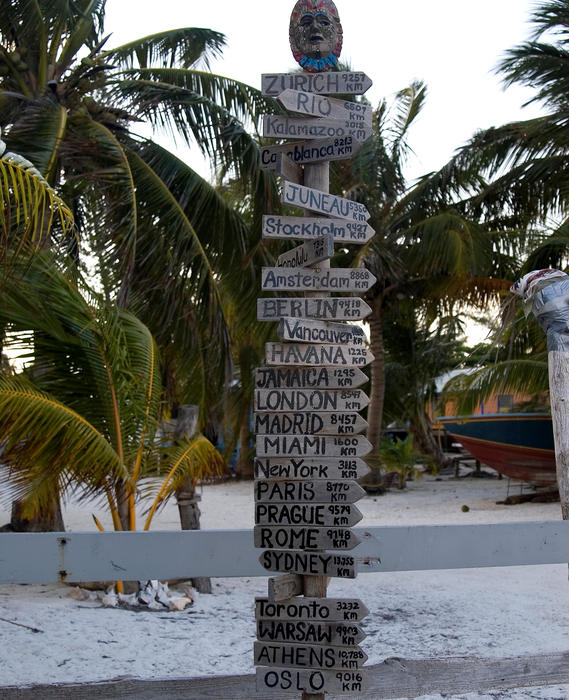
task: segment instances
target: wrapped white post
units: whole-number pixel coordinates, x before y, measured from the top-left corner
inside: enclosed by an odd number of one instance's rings
[[[535,271],[524,276],[512,287],[513,291],[523,298],[526,314],[533,313],[547,336],[550,400],[555,450],[557,478],[563,519],[569,520],[569,275],[559,270],[548,269]]]

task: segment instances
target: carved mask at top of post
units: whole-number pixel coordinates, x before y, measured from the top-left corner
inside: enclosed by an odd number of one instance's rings
[[[298,0],[291,14],[289,34],[290,44],[295,59],[307,72],[319,72],[331,70],[337,63],[341,52],[343,35],[339,15],[333,0]]]

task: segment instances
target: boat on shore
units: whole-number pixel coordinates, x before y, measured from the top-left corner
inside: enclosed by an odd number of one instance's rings
[[[436,419],[472,456],[506,476],[528,482],[540,487],[556,485],[556,468],[552,422],[550,413],[502,413],[497,414],[440,417]]]

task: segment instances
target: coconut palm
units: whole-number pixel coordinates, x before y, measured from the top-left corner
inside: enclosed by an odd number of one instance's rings
[[[172,437],[161,430],[164,407],[160,354],[150,331],[138,318],[89,289],[80,276],[74,284],[52,254],[40,253],[24,265],[14,262],[17,273],[3,278],[0,322],[8,326],[7,348],[27,367],[20,373],[3,371],[0,375],[0,433],[2,437],[2,469],[13,487],[9,495],[19,498],[22,518],[31,518],[48,511],[59,497],[80,487],[85,495],[97,495],[106,498],[115,530],[136,529],[136,505],[141,499],[151,497],[144,528],[148,529],[155,511],[189,478],[192,483],[221,474],[225,463],[209,441],[200,435],[172,442]]]
[[[80,261],[89,260],[89,269],[108,298],[140,315],[164,351],[173,401],[200,402],[202,426],[208,419],[204,401],[221,395],[229,348],[229,335],[220,285],[233,274],[246,283],[247,228],[241,217],[216,190],[173,154],[141,134],[143,126],[166,129],[211,158],[214,165],[245,177],[252,173],[251,190],[258,193],[263,190],[263,176],[256,171],[258,149],[244,125],[255,127],[257,113],[274,111],[274,104],[246,85],[208,72],[209,60],[221,52],[226,38],[210,29],[183,28],[159,33],[113,48],[104,32],[105,0],[15,0],[2,10],[0,21],[0,124],[9,148],[27,158],[70,207],[74,215],[80,248],[74,251]],[[197,368],[203,368],[192,375],[191,396],[184,395],[178,378]],[[212,375],[211,366],[223,369]]]
[[[446,168],[423,178],[414,187],[408,187],[404,173],[406,161],[410,152],[409,131],[424,105],[427,90],[422,82],[415,82],[395,96],[392,106],[384,99],[375,111],[373,133],[355,157],[349,172],[342,171],[339,186],[350,197],[365,204],[371,215],[369,222],[376,234],[358,255],[357,262],[369,268],[378,280],[366,299],[373,309],[369,317],[371,350],[375,358],[371,366],[371,400],[368,409],[368,436],[376,455],[379,449],[385,389],[385,336],[389,331],[385,318],[396,318],[398,305],[411,303],[433,321],[443,310],[446,314],[461,303],[482,304],[491,295],[508,286],[503,277],[511,267],[512,254],[517,247],[513,238],[507,255],[500,252],[500,235],[493,231],[493,222],[484,222],[465,215],[459,198],[479,181],[475,171]]]

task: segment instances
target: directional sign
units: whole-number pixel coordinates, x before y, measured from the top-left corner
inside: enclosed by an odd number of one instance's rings
[[[365,496],[366,492],[357,482],[345,480],[323,481],[317,481],[313,483],[305,481],[285,481],[257,480],[254,485],[255,499],[257,503],[338,503],[343,504],[356,502]]]
[[[352,646],[360,644],[366,637],[361,627],[355,624],[337,623],[322,623],[316,622],[308,623],[303,621],[295,622],[288,620],[257,620],[257,637],[259,641],[270,642],[310,643],[325,644],[333,646]]]
[[[363,666],[368,657],[359,647],[328,647],[318,645],[254,642],[254,665],[305,668],[343,669],[356,670]]]
[[[264,215],[263,220],[263,237],[279,239],[311,239],[331,232],[335,241],[340,241],[349,244],[363,245],[372,238],[375,232],[368,223],[348,221],[341,219],[335,219]]]
[[[334,255],[334,239],[331,233],[319,237],[311,240],[284,253],[278,257],[276,262],[277,268],[290,268],[303,267],[316,264],[329,259]]]
[[[327,322],[309,319],[295,319],[286,317],[281,319],[277,330],[279,339],[284,342],[296,342],[323,343],[337,344],[348,343],[355,345],[363,345],[365,340],[364,330],[361,326]]]
[[[349,368],[327,367],[267,367],[257,368],[255,372],[255,388],[260,389],[281,388],[285,389],[304,388],[320,388],[324,389],[347,388],[356,388],[368,382],[368,377],[358,368]]]
[[[309,459],[280,457],[282,458],[255,458],[254,462],[255,478],[271,480],[318,480],[359,479],[369,473],[369,468],[361,458],[325,458],[321,459],[315,458]]]
[[[262,267],[261,287],[265,291],[293,291],[334,292],[366,292],[374,285],[377,280],[373,274],[365,268],[324,268],[289,270],[279,267]]]
[[[307,318],[341,320],[360,320],[368,316],[371,312],[371,308],[359,297],[329,297],[327,298],[261,298],[257,300],[257,317],[259,321],[274,321],[286,316],[296,318]]]
[[[311,365],[318,366],[322,365],[365,366],[369,364],[374,360],[374,356],[367,348],[357,345],[337,345],[323,344],[319,345],[295,343],[266,343],[266,361],[268,365]]]
[[[348,551],[359,545],[362,541],[350,528],[326,527],[320,528],[303,525],[295,527],[278,527],[258,525],[254,527],[254,546],[263,549],[282,549],[321,550],[325,549],[344,550]]]
[[[371,217],[367,209],[363,204],[314,189],[285,181],[282,196],[282,201],[287,204],[335,217],[358,222],[365,222]]]
[[[355,695],[364,693],[368,687],[368,681],[365,668],[357,671],[337,670],[299,669],[256,667],[256,690],[262,698],[271,693],[298,695],[300,694],[315,695],[327,693],[334,696],[343,695]]]
[[[283,151],[274,154],[274,158],[271,162],[271,170],[274,170],[277,174],[285,179],[298,184],[302,184],[304,177],[303,169],[289,157],[285,151]]]
[[[361,389],[334,390],[320,389],[263,389],[254,391],[254,407],[255,411],[282,412],[317,411],[332,412],[341,412],[348,411],[359,412],[369,404],[369,398]]]
[[[266,96],[277,96],[285,90],[290,89],[304,92],[327,95],[331,94],[352,95],[364,94],[373,85],[371,80],[364,72],[327,72],[315,73],[301,72],[286,74],[262,74],[262,94]]]
[[[348,435],[361,433],[368,427],[368,423],[357,413],[343,413],[305,412],[285,413],[259,412],[254,415],[254,423],[253,428],[255,433],[264,434],[293,434],[298,435],[302,434],[325,435]]]
[[[359,141],[364,141],[372,135],[372,127],[360,121],[345,120],[340,121],[315,118],[311,119],[301,118],[292,118],[275,115],[263,115],[263,137],[268,138],[324,139],[329,138],[342,138],[351,137]]]
[[[283,619],[299,621],[323,621],[331,623],[342,622],[354,623],[362,621],[369,613],[368,609],[360,599],[296,597],[282,602],[275,602],[263,597],[256,597],[255,602],[255,619],[260,620],[279,620]],[[354,558],[339,556],[341,560]],[[335,562],[339,565],[343,562]]]
[[[272,572],[295,573],[303,575],[324,575],[337,578],[356,578],[357,574],[358,559],[352,555],[346,554],[333,554],[329,552],[311,552],[280,550],[266,550],[259,556],[259,561],[265,570]]]
[[[260,155],[260,168],[279,172],[279,167],[283,168],[281,160],[279,163],[279,155],[284,154],[289,157],[292,162],[298,166],[311,163],[336,161],[351,158],[362,148],[363,142],[348,135],[347,137],[318,140],[297,141],[286,144],[261,148]]]
[[[371,127],[373,110],[370,105],[352,101],[335,99],[316,95],[296,90],[288,89],[279,94],[278,101],[285,109],[301,114],[338,120],[348,120],[365,123]]]
[[[257,503],[255,507],[255,524],[260,525],[266,525],[293,526],[298,525],[324,527],[354,527],[364,516],[354,504],[324,504],[302,503],[287,504],[275,503]]]
[[[371,452],[372,446],[366,438],[358,435],[349,437],[341,436],[329,436],[308,435],[298,436],[276,435],[257,435],[256,444],[257,456],[264,457],[279,456],[302,457],[321,457],[325,456],[336,457],[363,457]]]

